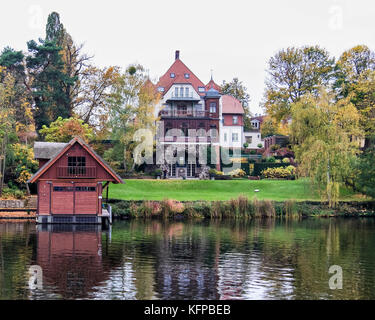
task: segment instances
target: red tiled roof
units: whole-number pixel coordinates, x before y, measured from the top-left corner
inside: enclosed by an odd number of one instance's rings
[[[222,98],[222,113],[225,114],[244,114],[244,110],[242,105],[240,101],[237,99],[229,95],[223,95]]]
[[[216,90],[221,93],[221,87],[215,83],[213,79],[211,79],[209,83],[206,86],[206,90],[210,90],[208,89],[213,88]]]
[[[199,92],[198,87],[205,87],[205,86],[198,77],[196,77],[193,73],[180,59],[176,59],[175,61],[165,74],[161,77],[155,87],[164,87],[164,93],[166,93],[174,83],[182,83],[191,84],[194,88],[198,94],[203,95],[205,93]],[[175,74],[175,78],[171,78],[170,76],[171,72]],[[185,73],[189,73],[189,79],[185,78]]]

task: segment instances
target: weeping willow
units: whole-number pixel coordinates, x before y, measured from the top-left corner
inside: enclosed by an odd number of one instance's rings
[[[359,139],[362,135],[359,126],[360,115],[356,109],[350,102],[343,100],[335,102],[325,90],[321,90],[318,96],[305,96],[297,103],[292,106],[292,116],[291,135],[297,160],[299,164],[299,173],[305,176],[309,176],[314,183],[319,188],[322,199],[328,201],[330,207],[336,206],[340,195],[340,188],[354,173],[352,166],[353,160],[359,152]]]

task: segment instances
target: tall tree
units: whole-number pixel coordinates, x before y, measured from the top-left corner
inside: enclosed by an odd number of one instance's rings
[[[117,80],[112,89],[111,97],[109,98],[110,106],[110,116],[109,121],[111,128],[113,140],[117,141],[117,146],[107,152],[105,156],[108,160],[117,162],[122,161],[123,167],[126,171],[132,171],[135,165],[133,154],[136,144],[133,140],[134,133],[140,128],[154,130],[155,122],[155,109],[158,99],[158,95],[156,91],[150,83],[144,69],[141,65],[131,65]]]
[[[224,80],[221,86],[221,90],[222,94],[225,94],[233,96],[241,102],[244,109],[245,114],[244,115],[244,128],[245,130],[249,130],[252,128],[251,123],[251,119],[252,115],[250,111],[249,105],[250,101],[250,96],[247,92],[247,89],[243,84],[238,78],[233,78],[233,80],[229,82],[227,82]]]
[[[27,43],[30,54],[27,58],[27,65],[29,72],[33,78],[32,89],[36,109],[35,112],[35,117],[37,130],[41,129],[43,125],[47,125],[56,120],[59,115],[64,118],[68,118],[72,115],[71,108],[71,102],[70,97],[66,95],[65,88],[68,84],[73,85],[76,79],[67,75],[64,71],[64,64],[60,54],[61,48],[57,46],[55,42],[45,41],[41,40],[39,45],[33,40]]]
[[[83,44],[76,44],[73,40],[72,36],[68,33],[63,24],[61,23],[60,16],[57,12],[52,12],[48,17],[46,28],[46,41],[54,42],[57,46],[61,48],[60,54],[64,65],[64,73],[69,77],[76,80],[73,85],[71,82],[64,83],[64,91],[70,102],[70,113],[73,113],[74,109],[78,107],[81,98],[79,95],[81,91],[82,83],[86,77],[90,75],[90,69],[93,69],[89,63],[92,57],[82,53]]]
[[[108,126],[108,118],[110,109],[108,100],[111,95],[111,90],[118,80],[120,76],[120,72],[118,67],[99,68],[94,66],[90,66],[85,69],[79,82],[79,86],[75,103],[75,113],[86,123],[88,123],[95,127],[97,132],[103,132]]]
[[[334,206],[339,196],[339,188],[353,175],[352,164],[354,159],[359,152],[359,140],[362,136],[362,132],[358,126],[360,116],[356,108],[347,100],[340,100],[334,104],[333,99],[325,90],[321,90],[318,96],[310,94],[303,97],[297,102],[292,105],[291,111],[293,119],[291,126],[291,137],[294,144],[294,149],[299,166],[300,172],[305,175],[310,176],[322,192],[322,197],[328,200],[330,206]]]
[[[11,48],[6,47],[0,55],[0,66],[6,67],[7,73],[11,74],[14,79],[14,96],[13,101],[15,108],[15,120],[17,124],[16,127],[17,134],[21,141],[27,143],[29,139],[35,137],[35,128],[32,110],[32,103],[33,101],[30,89],[30,80],[27,74],[24,61],[24,54],[20,51],[16,51]]]
[[[317,95],[321,86],[327,86],[332,80],[334,72],[334,59],[330,57],[328,52],[318,46],[307,46],[299,48],[291,47],[280,51],[269,60],[268,77],[266,80],[266,88],[263,105],[268,115],[276,122],[289,119],[291,115],[291,105],[299,101],[302,96],[309,93]]]
[[[15,95],[14,90],[15,79],[11,74],[7,72],[5,68],[0,66],[0,196],[3,189],[4,183],[5,171],[7,160],[7,156],[8,146],[10,142],[9,136],[15,131],[15,107],[13,103],[14,95]]]
[[[365,147],[369,146],[374,131],[375,133],[375,98],[374,94],[375,90],[375,53],[366,46],[362,45],[359,45],[343,53],[337,63],[336,81],[334,85],[338,99],[347,98],[356,106],[361,115],[361,119],[360,124],[365,133]]]

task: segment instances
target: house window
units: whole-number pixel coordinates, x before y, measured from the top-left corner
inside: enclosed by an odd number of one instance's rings
[[[216,138],[217,136],[217,129],[216,125],[211,125],[210,128],[210,135],[212,138]]]
[[[198,87],[198,91],[201,92],[205,92],[205,87]]]
[[[206,135],[205,124],[201,122],[200,124],[199,122],[197,133],[198,137],[205,137]]]
[[[246,137],[246,141],[248,144],[252,144],[252,136],[248,136],[250,137]]]
[[[187,86],[185,89],[185,96],[188,97],[189,95],[189,89]]]
[[[238,124],[238,116],[233,116],[233,124]]]
[[[190,74],[189,73],[185,73],[184,76],[186,79],[190,78]]]
[[[158,91],[160,92],[164,92],[164,87],[158,87]]]
[[[172,130],[172,122],[171,124],[170,122],[166,124],[166,126],[165,130],[166,134],[164,135],[168,136],[172,134],[173,133],[169,130]]]
[[[188,127],[187,123],[182,123],[181,125],[181,129],[182,131],[184,136],[188,136]]]
[[[175,73],[170,73],[170,77],[173,78],[175,78]]]
[[[216,113],[216,103],[210,103],[210,113]]]
[[[175,96],[178,97],[178,93],[179,93],[178,87],[176,87],[175,90]]]
[[[238,133],[232,133],[232,142],[238,142]]]
[[[224,133],[224,142],[227,142],[227,133]]]
[[[184,95],[184,89],[182,86],[180,89],[180,96],[183,97]]]

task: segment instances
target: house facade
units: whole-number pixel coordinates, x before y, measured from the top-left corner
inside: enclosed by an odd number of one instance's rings
[[[243,109],[240,102],[235,98],[221,94],[220,87],[211,79],[206,85],[180,60],[180,52],[176,51],[175,60],[169,69],[159,80],[155,87],[162,97],[157,109],[157,114],[160,118],[163,133],[158,142],[166,147],[173,146],[186,149],[185,156],[180,156],[175,163],[168,163],[169,169],[168,176],[173,179],[182,177],[191,178],[198,176],[202,166],[198,162],[202,146],[211,147],[218,160],[220,156],[220,147],[241,147],[243,136]],[[220,170],[220,162],[218,161],[216,169]]]
[[[123,183],[122,179],[84,142],[79,138],[74,138],[68,143],[59,143],[35,142],[34,151],[35,158],[40,162],[40,169],[29,179],[28,183],[36,183],[38,192],[37,213],[37,223],[101,223],[103,216],[106,216],[108,212],[103,207],[102,198],[103,190],[108,190],[109,182],[118,183]]]
[[[263,122],[264,116],[255,115],[257,116],[251,118],[251,124],[252,128],[251,129],[244,132],[244,143],[247,143],[247,148],[250,149],[259,149],[264,147],[264,140],[262,139],[261,130],[261,126]]]

